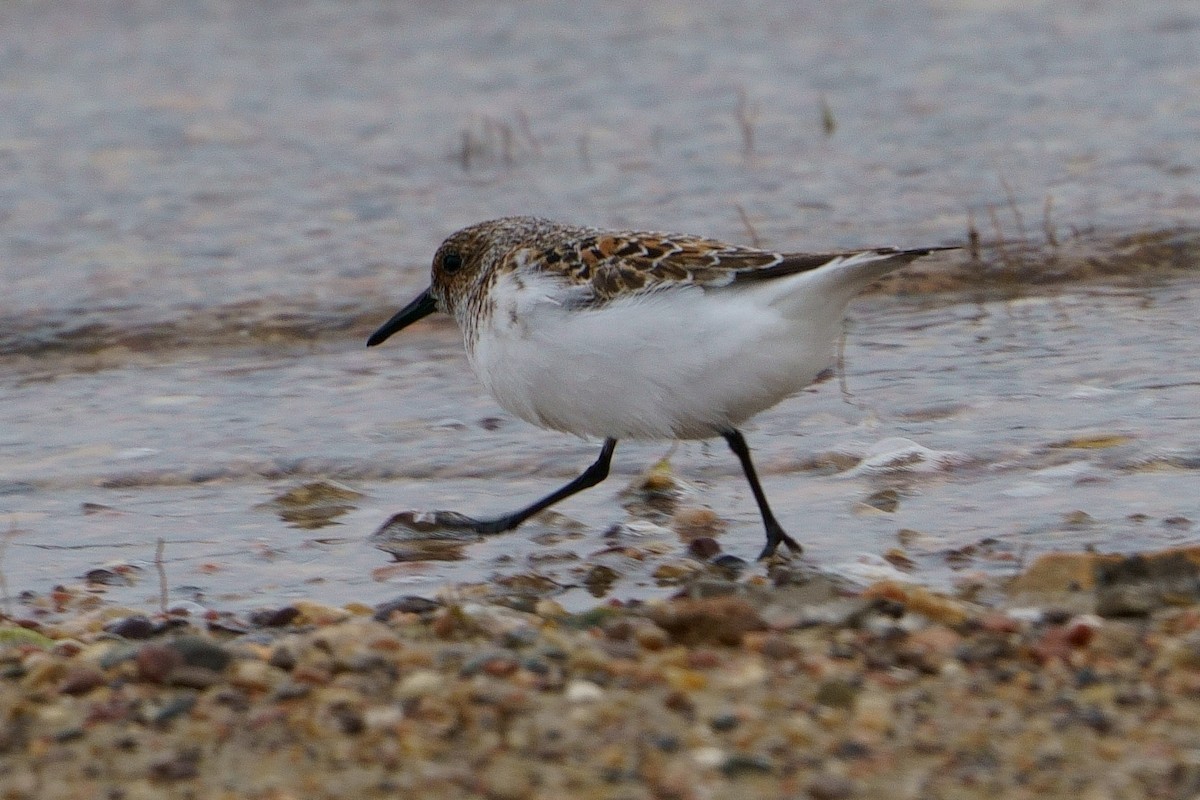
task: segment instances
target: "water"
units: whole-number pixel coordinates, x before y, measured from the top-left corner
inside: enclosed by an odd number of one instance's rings
[[[463,561],[395,565],[363,540],[392,513],[407,508],[451,508],[470,513],[503,512],[564,482],[594,458],[598,445],[533,429],[499,411],[470,376],[454,329],[425,324],[383,349],[367,351],[358,339],[335,337],[307,347],[201,350],[114,362],[112,354],[94,356],[95,364],[30,361],[7,375],[4,400],[8,424],[0,464],[0,504],[13,532],[4,564],[11,589],[48,587],[109,563],[132,563],[143,570],[128,600],[146,603],[158,595],[150,566],[157,537],[165,539],[167,565],[175,594],[237,605],[304,596],[336,601],[369,600],[534,570],[529,557],[547,549],[529,536],[547,532],[543,525],[468,547]],[[816,563],[851,574],[872,567],[887,550],[902,548],[915,563],[914,578],[948,588],[965,575],[1004,574],[1040,551],[1067,548],[1138,550],[1196,540],[1200,501],[1194,489],[1200,458],[1196,399],[1200,366],[1189,330],[1200,302],[1200,285],[1190,278],[1138,288],[1087,286],[1011,301],[965,302],[872,298],[857,304],[846,350],[848,399],[833,380],[763,414],[748,434],[776,510]],[[730,524],[721,541],[726,551],[750,558],[762,544],[757,515],[735,461],[722,445],[685,444],[670,459],[676,475],[698,486],[689,503],[711,507]],[[619,448],[613,479],[559,507],[583,527],[559,546],[582,558],[535,570],[570,584],[572,570],[605,545],[605,530],[628,519],[616,492],[668,450],[666,445],[628,443]],[[269,502],[283,491],[325,478],[362,493],[331,525],[311,530],[291,526]],[[842,452],[856,457],[896,436],[949,456],[939,467],[874,475],[861,470],[829,474],[812,466]],[[625,595],[661,593],[649,575],[654,562],[625,564]],[[898,488],[900,506],[892,513],[860,513],[872,492]],[[677,558],[684,545],[668,535],[664,559]]]
[[[584,527],[564,540],[538,529],[471,546],[464,561],[392,565],[363,539],[395,510],[444,506],[473,514],[505,510],[566,480],[593,459],[598,445],[535,430],[504,415],[474,382],[448,324],[423,325],[375,352],[363,349],[365,334],[420,288],[437,241],[458,225],[508,213],[547,213],[569,221],[680,230],[797,248],[963,241],[972,225],[982,236],[1118,250],[1122,235],[1193,226],[1200,201],[1200,13],[1184,0],[1129,12],[1119,3],[739,4],[525,4],[510,6],[295,3],[279,9],[209,1],[185,5],[7,4],[0,8],[0,272],[6,291],[0,310],[0,525],[8,531],[2,567],[11,594],[74,581],[98,565],[133,565],[134,585],[106,589],[111,597],[138,604],[155,603],[154,544],[162,537],[171,596],[242,606],[304,596],[344,603],[529,572],[547,548],[571,551],[535,568],[564,583],[576,582],[609,527],[627,518],[614,493],[668,448],[622,444],[612,480],[560,509]],[[1134,257],[1112,278],[1058,288],[1025,286],[1014,300],[957,293],[863,300],[856,306],[846,353],[851,403],[829,382],[763,415],[748,433],[778,513],[816,562],[844,572],[887,573],[882,554],[903,548],[916,579],[939,586],[1014,569],[1041,550],[1093,546],[1131,551],[1196,540],[1196,273],[1147,280]],[[724,549],[752,556],[761,538],[752,502],[731,456],[718,445],[680,447],[671,464],[729,524]],[[954,456],[946,469],[884,477],[810,469],[820,453],[859,453],[897,436]],[[268,502],[286,489],[330,479],[363,493],[327,528],[292,528]],[[624,597],[658,594],[650,560],[613,589]],[[900,492],[895,513],[868,513],[858,504],[887,486]],[[678,539],[649,537],[661,561],[680,556]],[[1009,250],[989,249],[984,260],[1002,266]],[[1194,265],[1194,235],[1178,260]],[[1053,268],[1035,258],[1024,275]],[[972,286],[969,268],[950,285]]]

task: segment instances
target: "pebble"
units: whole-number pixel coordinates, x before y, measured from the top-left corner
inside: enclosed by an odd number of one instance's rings
[[[895,796],[902,787],[937,784],[947,795],[1024,787],[1046,798],[1085,797],[1097,762],[1125,770],[1144,769],[1147,750],[1167,755],[1200,715],[1200,605],[1174,608],[1129,622],[1058,607],[984,608],[895,582],[882,582],[855,598],[785,579],[781,585],[731,581],[726,595],[603,606],[575,615],[550,600],[526,613],[476,600],[455,606],[419,603],[384,614],[362,606],[314,614],[322,621],[284,628],[206,629],[186,620],[132,644],[103,629],[137,615],[124,611],[44,627],[49,645],[15,636],[0,644],[0,751],[16,770],[6,786],[32,787],[28,770],[38,768],[41,795],[14,793],[14,798],[83,797],[84,787],[109,790],[95,764],[120,764],[122,784],[205,796],[212,787],[247,790],[246,779],[269,779],[287,795],[325,792],[358,797],[445,796],[448,784],[485,798],[547,796],[632,797],[764,796],[830,798]],[[810,624],[812,603],[827,611],[821,624]],[[55,793],[47,780],[80,789]],[[1086,787],[1067,795],[1044,787]]]
[[[855,785],[850,779],[843,776],[828,774],[821,774],[812,780],[807,789],[808,795],[816,800],[842,800],[855,796]]]
[[[127,639],[138,640],[148,639],[157,634],[162,628],[154,623],[147,617],[143,615],[134,615],[120,619],[104,627],[106,631]]]
[[[184,665],[202,668],[217,672],[224,670],[231,660],[232,656],[224,647],[210,640],[197,636],[180,636],[167,643],[165,647],[177,653]]]
[[[596,684],[585,680],[574,680],[567,684],[564,694],[568,701],[575,704],[599,702],[604,698],[604,689]]]

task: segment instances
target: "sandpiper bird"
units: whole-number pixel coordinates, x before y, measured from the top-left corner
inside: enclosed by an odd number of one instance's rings
[[[463,333],[467,355],[475,374],[504,409],[536,426],[604,440],[598,459],[573,481],[524,508],[497,518],[476,519],[452,512],[436,512],[448,525],[486,535],[512,530],[534,514],[606,478],[618,439],[724,439],[741,463],[766,529],[766,543],[759,558],[771,557],[782,543],[797,553],[802,548],[780,525],[768,504],[739,425],[812,383],[830,362],[845,310],[853,295],[880,276],[932,252],[957,247],[883,248],[819,254],[769,252],[694,236],[632,231],[606,231],[524,216],[486,221],[457,231],[443,242],[432,260],[432,285],[375,331],[366,344],[373,346],[437,310],[452,315]]]

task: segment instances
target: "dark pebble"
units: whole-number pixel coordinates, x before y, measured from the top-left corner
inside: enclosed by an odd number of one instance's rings
[[[668,754],[678,752],[681,746],[681,742],[679,738],[671,735],[664,734],[651,737],[652,744],[660,751]]]
[[[230,687],[219,691],[212,699],[215,704],[239,712],[246,712],[251,706],[250,699],[246,692],[240,689]]]
[[[781,660],[795,657],[799,651],[798,648],[782,636],[774,635],[764,640],[761,647],[761,652],[763,656],[777,660]]]
[[[820,684],[817,690],[815,698],[816,702],[830,707],[847,708],[851,707],[858,693],[858,688],[846,681],[838,679],[827,679]]]
[[[302,683],[286,680],[275,687],[273,694],[273,698],[280,701],[304,698],[311,692],[312,687]]]
[[[695,705],[687,695],[678,691],[672,691],[664,698],[663,703],[666,708],[675,712],[689,716],[694,713]]]
[[[541,649],[538,654],[542,657],[554,661],[566,661],[570,654],[565,650],[557,646],[552,645]]]
[[[241,636],[249,633],[252,629],[249,625],[230,614],[224,613],[216,617],[207,621],[207,628],[209,632],[220,633],[228,633]]]
[[[711,566],[719,570],[725,574],[735,576],[740,574],[746,569],[749,564],[746,560],[734,555],[725,553],[716,556],[709,562]]]
[[[713,537],[700,537],[690,542],[687,553],[691,556],[698,559],[706,561],[721,553],[721,546]]]
[[[250,624],[259,627],[281,627],[289,625],[300,615],[300,611],[292,605],[277,609],[265,609],[251,612],[248,616]]]
[[[169,681],[171,685],[197,689],[204,689],[221,683],[223,679],[220,673],[207,667],[187,665],[186,664],[177,668],[170,674]]]
[[[201,756],[198,748],[189,748],[150,765],[149,772],[151,779],[162,782],[171,782],[195,778],[198,774],[198,766]]]
[[[605,635],[609,640],[618,641],[627,641],[632,637],[634,630],[634,626],[630,620],[623,618],[618,618],[604,622],[601,627]]]
[[[152,716],[151,722],[156,725],[165,725],[177,717],[187,713],[195,706],[196,697],[190,693],[177,696],[166,703]]]
[[[506,648],[512,649],[516,649],[528,646],[534,644],[538,639],[540,635],[536,629],[530,627],[528,628],[519,628],[506,632],[502,635],[500,643]]]
[[[84,666],[70,668],[57,688],[60,693],[68,695],[83,695],[105,684],[106,680],[104,674],[95,668]]]
[[[332,714],[340,732],[346,735],[357,735],[362,733],[366,728],[364,720],[361,714],[356,710],[347,706],[338,706],[332,709]]]
[[[91,585],[116,586],[129,586],[133,583],[131,579],[123,574],[102,568],[98,568],[87,571],[83,576],[84,581]]]
[[[117,620],[104,627],[104,631],[132,640],[144,640],[152,637],[161,631],[162,627],[157,625],[144,615],[134,615]]]
[[[899,501],[899,493],[894,489],[885,489],[874,493],[867,497],[863,502],[867,505],[887,513],[893,513],[898,509]]]
[[[279,646],[274,649],[268,661],[269,665],[289,672],[295,668],[297,661],[296,657],[292,651],[286,646]]]
[[[727,777],[734,778],[747,775],[759,775],[772,773],[774,769],[772,762],[764,757],[742,754],[733,754],[727,758],[721,767],[722,773]]]
[[[162,645],[153,644],[143,646],[136,651],[135,660],[140,675],[143,680],[159,683],[165,683],[169,677],[182,663],[182,656],[172,648]]]
[[[1105,735],[1112,732],[1114,725],[1112,718],[1101,709],[1094,706],[1089,706],[1082,709],[1078,712],[1078,718],[1081,723],[1095,731],[1097,734]]]
[[[1064,624],[1073,617],[1073,613],[1062,609],[1047,609],[1042,615],[1042,622],[1051,625],[1059,625]]]
[[[726,732],[734,730],[740,723],[740,719],[734,714],[729,713],[717,716],[710,720],[710,726],[714,731],[721,732]]]
[[[859,759],[869,757],[871,753],[870,748],[866,745],[853,739],[849,739],[838,743],[833,749],[831,753],[834,756],[841,759]]]
[[[640,653],[640,648],[637,643],[630,641],[624,641],[604,640],[598,643],[600,650],[610,658],[619,659],[625,659],[636,661]]]
[[[181,656],[184,665],[196,667],[200,667],[217,672],[224,670],[231,660],[231,655],[221,646],[204,638],[192,636],[183,636],[169,642],[166,646],[173,650]]]
[[[852,796],[855,792],[853,783],[847,778],[835,775],[823,774],[816,777],[808,787],[808,795],[816,800],[843,800]]]
[[[535,657],[523,659],[521,663],[522,668],[533,674],[541,676],[549,674],[550,670],[550,665],[543,660]]]
[[[387,621],[395,613],[403,613],[426,614],[431,613],[441,608],[442,604],[436,601],[413,595],[406,595],[380,604],[375,607],[374,618],[379,621]]]

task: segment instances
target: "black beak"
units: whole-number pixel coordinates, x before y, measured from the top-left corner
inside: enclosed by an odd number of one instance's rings
[[[394,334],[436,311],[436,302],[431,293],[431,289],[426,289],[406,306],[392,317],[371,335],[367,341],[367,347],[378,345]]]

